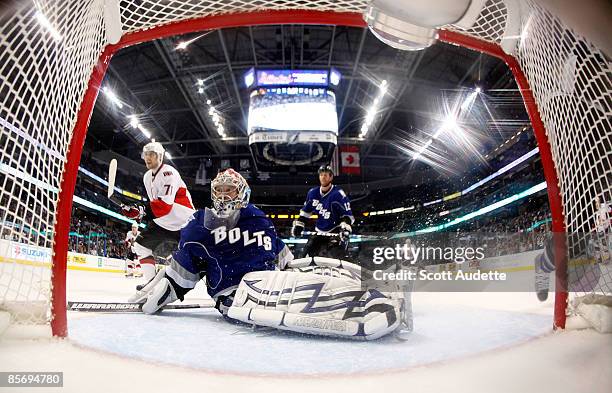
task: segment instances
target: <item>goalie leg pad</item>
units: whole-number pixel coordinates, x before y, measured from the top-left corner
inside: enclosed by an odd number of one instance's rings
[[[142,307],[142,311],[146,314],[152,314],[160,310],[164,306],[177,300],[178,298],[176,293],[171,283],[168,278],[164,277],[157,284],[149,294],[145,302]]]
[[[288,271],[261,271],[249,273],[243,277],[235,296],[234,301],[228,311],[228,317],[247,323],[304,333],[341,337],[362,340],[372,340],[383,336],[395,330],[401,322],[401,297],[393,294],[384,294],[380,291],[363,289],[359,280],[340,275],[323,275],[310,272]]]
[[[165,274],[164,270],[160,270],[149,282],[147,282],[144,286],[128,299],[128,302],[133,303],[141,303],[146,301],[148,294],[153,291],[156,285],[164,278]]]

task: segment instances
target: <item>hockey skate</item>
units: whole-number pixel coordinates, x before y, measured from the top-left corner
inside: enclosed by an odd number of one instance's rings
[[[535,274],[535,289],[538,299],[542,302],[547,300],[548,296],[550,280],[550,273],[544,271],[542,267],[543,260],[545,257],[544,252],[536,257],[534,266]]]

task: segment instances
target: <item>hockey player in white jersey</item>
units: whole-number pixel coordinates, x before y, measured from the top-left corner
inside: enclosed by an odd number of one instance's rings
[[[361,287],[360,266],[341,260],[315,257],[294,260],[292,254],[277,235],[272,223],[261,210],[249,203],[250,190],[244,178],[229,168],[217,176],[211,183],[212,209],[199,210],[182,230],[179,248],[171,257],[169,266],[129,300],[144,303],[141,310],[148,314],[157,313],[167,304],[180,300],[205,276],[208,294],[215,300],[216,308],[228,319],[244,323],[300,332],[365,340],[375,339],[394,331],[407,319],[403,294]]]
[[[136,240],[140,234],[138,223],[134,223],[131,228],[131,230],[127,232],[124,242],[127,251],[126,260],[126,277],[138,276],[136,277],[142,276],[142,271],[139,263],[137,255],[134,251],[133,247]]]
[[[133,246],[144,272],[146,281],[151,280],[155,275],[155,250],[169,244],[173,250],[180,237],[180,229],[184,226],[195,211],[190,194],[178,171],[170,165],[163,162],[165,150],[159,142],[151,142],[143,147],[142,157],[148,170],[145,174],[143,180],[149,201],[149,205],[146,210],[139,206],[123,206],[124,215],[139,222],[145,217],[152,217]],[[167,255],[158,255],[162,258]]]

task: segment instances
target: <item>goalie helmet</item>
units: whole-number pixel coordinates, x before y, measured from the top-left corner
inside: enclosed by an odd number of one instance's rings
[[[161,143],[153,141],[144,146],[142,151],[141,158],[144,159],[146,153],[151,152],[157,153],[159,162],[161,163],[163,159],[165,151]]]
[[[237,172],[230,168],[218,174],[211,184],[211,197],[216,214],[222,217],[229,217],[235,211],[247,206],[249,202],[251,191],[245,179]]]

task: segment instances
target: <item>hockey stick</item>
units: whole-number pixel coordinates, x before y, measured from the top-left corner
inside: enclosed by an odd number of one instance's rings
[[[318,232],[308,231],[303,231],[302,236],[309,236],[314,235],[332,237],[338,237],[341,235],[338,233]]]
[[[370,235],[355,235],[351,234],[351,239],[374,240],[387,240],[391,237],[376,236]],[[340,235],[341,234],[337,233],[317,232],[309,231],[304,231],[301,236],[309,236],[314,235],[330,237],[339,237]]]
[[[127,313],[142,312],[143,303],[101,302],[77,302],[69,301],[67,305],[67,311],[94,312],[118,312]],[[213,304],[172,304],[162,307],[166,310],[175,309],[199,309],[214,308]]]
[[[107,197],[114,203],[119,206],[123,206],[121,202],[114,194],[115,183],[116,179],[117,167],[117,160],[113,158],[110,162],[109,166],[108,179],[108,184]]]

